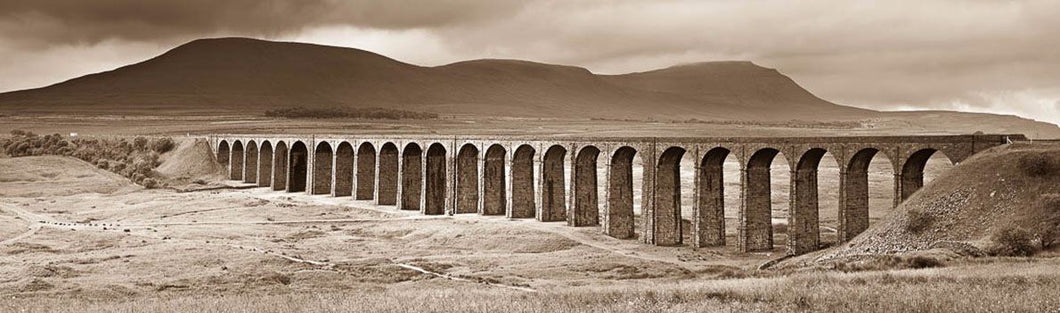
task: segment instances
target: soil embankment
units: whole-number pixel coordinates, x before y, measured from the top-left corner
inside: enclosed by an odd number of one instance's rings
[[[991,236],[1007,228],[1022,227],[1030,229],[1032,236],[1039,237],[1041,232],[1032,228],[1057,216],[1056,208],[1047,208],[1048,199],[1060,197],[1060,145],[1017,143],[985,151],[963,162],[929,184],[908,199],[889,216],[846,244],[830,249],[798,257],[782,263],[786,265],[806,265],[821,264],[870,256],[891,255],[938,249],[960,254],[981,254],[995,245]]]

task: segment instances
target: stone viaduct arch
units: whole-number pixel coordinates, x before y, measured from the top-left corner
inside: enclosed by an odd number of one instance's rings
[[[423,205],[421,211],[426,215],[437,215],[444,214],[446,210],[447,172],[447,168],[446,149],[441,143],[433,143],[429,147],[426,153],[426,158],[424,198]]]
[[[726,242],[724,210],[725,209],[724,178],[723,166],[726,159],[731,153],[729,149],[722,147],[714,147],[704,153],[699,163],[696,180],[699,187],[696,190],[695,202],[693,208],[693,225],[693,243],[694,247],[717,246],[724,246]]]
[[[535,150],[532,146],[525,144],[521,144],[513,153],[510,178],[512,187],[511,207],[509,217],[512,218],[532,218],[536,215],[535,168]]]
[[[333,195],[337,197],[346,197],[353,195],[354,175],[354,162],[355,158],[354,154],[353,145],[346,141],[342,141],[338,146],[335,153],[334,166],[335,178]]]
[[[469,143],[463,145],[460,149],[457,156],[456,191],[457,192],[455,213],[478,213],[479,189],[478,183],[479,177],[478,163],[479,157],[479,151],[474,144]]]
[[[288,162],[288,148],[286,143],[282,141],[277,141],[275,151],[273,158],[273,163],[275,167],[273,171],[272,189],[277,191],[282,190],[287,190],[288,184],[288,170],[289,166]]]
[[[318,143],[314,153],[313,164],[313,171],[312,194],[330,194],[332,190],[332,186],[333,154],[333,150],[330,144],[326,140]]]
[[[567,151],[567,149],[560,145],[553,145],[544,153],[541,168],[541,206],[540,211],[537,215],[539,220],[543,222],[558,221],[562,221],[566,219],[566,181],[564,169],[564,161]]]
[[[625,239],[634,238],[634,215],[633,172],[633,160],[637,152],[633,147],[623,146],[615,150],[609,164],[607,205],[604,216],[603,229],[604,233],[616,238]]]
[[[306,184],[308,177],[308,160],[309,156],[306,144],[300,141],[296,141],[291,147],[288,166],[289,171],[287,191],[292,192],[305,192],[307,188]]]
[[[402,154],[402,161],[400,203],[400,210],[421,210],[420,204],[423,185],[423,151],[419,145],[415,143],[410,143],[406,145]]]
[[[574,157],[573,168],[572,188],[573,192],[573,203],[568,213],[567,221],[569,226],[594,226],[599,225],[599,216],[597,166],[597,158],[601,152],[599,148],[591,145],[588,145],[581,148]]]
[[[507,208],[507,203],[508,193],[506,189],[507,180],[506,163],[507,151],[501,144],[492,144],[486,151],[484,158],[483,165],[482,208],[481,214],[486,215],[505,215]]]
[[[838,240],[848,241],[869,226],[869,163],[882,154],[893,169],[895,205],[923,187],[925,166],[933,154],[943,153],[953,164],[989,147],[1026,139],[1019,135],[887,136],[799,138],[690,138],[622,137],[582,138],[387,136],[352,138],[348,136],[304,137],[253,135],[219,135],[210,137],[219,163],[227,166],[229,178],[279,190],[348,196],[432,215],[470,213],[566,222],[570,226],[600,226],[603,233],[621,239],[640,237],[643,242],[662,246],[683,245],[687,237],[692,247],[726,246],[724,163],[730,156],[740,164],[740,196],[735,247],[742,252],[774,250],[770,166],[782,154],[790,166],[790,210],[788,220],[788,254],[802,254],[820,247],[819,167],[828,165],[831,172],[838,168]],[[641,210],[641,225],[635,225],[634,170],[636,159],[643,163]],[[680,165],[684,158],[694,162],[693,181],[682,183]],[[691,193],[691,214],[682,214],[681,193]],[[606,169],[602,182],[598,168]],[[837,164],[820,162],[831,157]]]
[[[235,140],[231,147],[231,153],[230,180],[243,180],[244,160],[245,160],[244,147],[241,141]]]
[[[271,142],[267,140],[261,142],[260,148],[257,175],[257,185],[263,187],[267,187],[271,186],[272,180],[272,171],[274,166],[273,161],[273,148]]]
[[[231,150],[229,144],[226,140],[221,140],[218,145],[216,153],[216,158],[219,164],[227,168],[229,166],[231,154]]]
[[[372,200],[375,192],[376,158],[376,148],[369,142],[364,142],[359,145],[356,157],[357,162],[356,177],[356,194],[355,198],[358,200]]]
[[[399,183],[399,154],[397,146],[393,143],[387,142],[380,147],[378,158],[377,183],[377,190],[376,200],[378,205],[395,205],[397,200],[397,195]]]
[[[246,145],[244,175],[244,182],[249,183],[257,183],[258,156],[258,146],[254,140],[249,140]]]

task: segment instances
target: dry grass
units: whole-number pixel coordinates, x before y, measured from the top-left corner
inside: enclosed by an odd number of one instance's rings
[[[847,274],[815,272],[777,278],[756,278],[648,286],[565,289],[550,292],[532,293],[468,286],[392,291],[373,291],[362,293],[308,293],[213,295],[202,296],[179,294],[157,297],[102,301],[64,297],[16,299],[0,302],[0,311],[9,312],[279,312],[342,312],[355,311],[378,312],[638,312],[717,311],[802,312],[940,312],[1054,312],[1060,308],[1060,281],[1054,276],[1033,276],[953,277],[927,270]]]

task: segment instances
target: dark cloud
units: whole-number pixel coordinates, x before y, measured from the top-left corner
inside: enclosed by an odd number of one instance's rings
[[[520,1],[492,1],[446,0],[424,2],[404,0],[346,1],[338,0],[304,0],[292,1],[270,0],[173,0],[97,0],[91,1],[35,0],[31,1],[0,1],[0,35],[15,43],[34,44],[94,43],[109,39],[117,39],[139,41],[161,41],[220,33],[230,33],[266,37],[298,32],[310,27],[341,24],[391,29],[426,28],[442,27],[462,23],[471,23],[484,19],[502,17],[518,9]]]
[[[1060,123],[1060,74],[1060,18],[1060,2],[1044,0],[1006,1],[943,0],[930,2],[906,0],[882,1],[700,1],[696,0],[530,1],[358,1],[316,0],[296,1],[206,0],[160,1],[110,0],[88,1],[37,0],[0,2],[0,58],[23,60],[61,72],[58,54],[79,46],[111,65],[118,59],[104,52],[129,53],[127,64],[143,58],[144,43],[158,45],[157,52],[191,38],[230,35],[304,41],[367,48],[405,61],[431,65],[481,57],[514,58],[582,66],[599,73],[620,73],[653,69],[681,63],[739,59],[778,69],[820,96],[833,101],[877,109],[934,108],[1014,113]],[[0,74],[11,75],[13,70],[32,66],[0,66]],[[69,71],[69,77],[85,73]]]

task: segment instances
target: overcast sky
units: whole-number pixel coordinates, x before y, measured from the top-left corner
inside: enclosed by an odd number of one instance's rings
[[[685,63],[722,60],[749,60],[785,73],[818,96],[842,104],[882,110],[941,109],[1012,114],[1060,124],[1060,1],[1007,1],[995,0],[941,1],[650,1],[366,0],[356,1],[334,0],[184,0],[0,1],[0,92],[38,87],[148,59],[189,40],[205,37],[238,36],[345,46],[373,51],[405,62],[429,66],[476,58],[510,58],[580,66],[605,74],[641,71]]]

